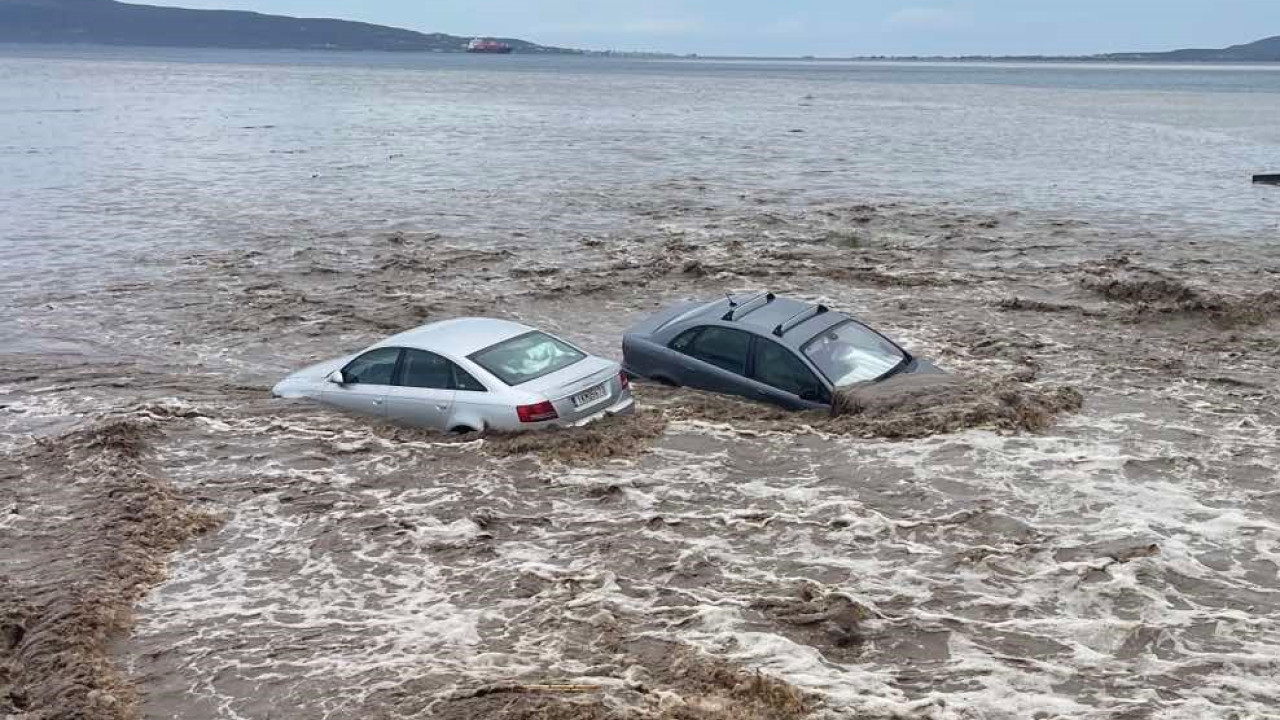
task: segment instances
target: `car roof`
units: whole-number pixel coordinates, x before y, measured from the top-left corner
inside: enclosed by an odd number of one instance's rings
[[[377,343],[375,347],[391,346],[415,348],[463,357],[503,341],[535,330],[535,328],[512,321],[480,317],[463,317],[427,324],[392,336]]]
[[[686,326],[693,323],[702,324],[711,321],[721,325],[739,327],[757,334],[768,336],[787,345],[798,347],[826,329],[850,319],[848,315],[835,311],[829,311],[812,317],[784,333],[781,339],[773,334],[773,330],[801,312],[817,307],[817,304],[789,298],[776,296],[767,303],[753,302],[750,307],[745,308],[746,312],[733,321],[721,322],[722,318],[732,307],[728,298],[711,302],[696,314],[680,324]],[[756,296],[750,295],[738,295],[733,299],[741,306],[745,305]]]

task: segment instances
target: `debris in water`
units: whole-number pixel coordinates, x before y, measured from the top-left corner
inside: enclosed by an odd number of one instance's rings
[[[1006,432],[1030,431],[1037,432],[1048,428],[1059,414],[1078,411],[1084,402],[1081,394],[1071,387],[1041,389],[1012,378],[978,379],[955,375],[899,375],[882,382],[857,384],[837,392],[832,406],[832,425],[845,427],[849,434],[872,436],[896,439],[924,437],[979,427],[987,427]]]
[[[667,420],[658,414],[641,410],[632,415],[603,418],[586,426],[574,428],[556,428],[530,433],[490,433],[485,436],[484,450],[490,454],[505,456],[530,454],[564,463],[585,463],[640,455],[650,447],[653,440],[662,435],[666,428]]]
[[[1280,310],[1280,292],[1272,290],[1240,296],[1234,296],[1194,287],[1181,280],[1151,269],[1134,267],[1126,263],[1121,271],[1112,270],[1082,279],[1081,286],[1109,301],[1126,303],[1132,306],[1138,316],[1203,315],[1222,327],[1232,327],[1264,324]]]
[[[39,562],[39,576],[5,576],[0,583],[0,712],[34,718],[93,718],[97,720],[128,720],[138,716],[136,691],[111,662],[106,645],[132,625],[131,607],[165,574],[165,558],[187,540],[214,527],[218,522],[210,515],[191,509],[168,481],[148,473],[149,440],[157,434],[156,419],[140,414],[107,420],[56,438],[38,440],[34,445],[0,459],[0,481],[46,485],[45,496],[61,495],[58,528],[17,535],[18,551]]]
[[[1046,313],[1081,312],[1083,314],[1089,314],[1085,309],[1075,305],[1035,300],[1016,296],[1001,300],[997,304],[998,309],[1009,311],[1026,311]]]
[[[810,716],[818,709],[815,699],[784,681],[719,660],[677,643],[652,640],[624,642],[614,665],[629,668],[624,682],[606,686],[591,684],[533,684],[513,683],[450,694],[434,707],[433,717],[443,720],[460,720],[481,717],[503,720],[799,720]]]
[[[1003,432],[1042,431],[1050,426],[1058,415],[1080,410],[1084,400],[1078,391],[1069,387],[1044,387],[1028,385],[1029,373],[993,378],[970,378],[954,375],[899,375],[882,382],[853,385],[837,393],[831,413],[790,411],[737,398],[693,390],[645,387],[638,391],[640,401],[661,411],[668,419],[732,424],[736,429],[760,432],[811,429],[818,432],[873,438],[912,439],[984,427]]]

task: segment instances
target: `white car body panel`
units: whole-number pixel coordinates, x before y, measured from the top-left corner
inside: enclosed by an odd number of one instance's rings
[[[352,412],[401,424],[447,431],[457,429],[514,431],[582,425],[605,416],[628,413],[635,409],[630,390],[622,386],[620,364],[585,353],[586,357],[576,363],[515,386],[508,385],[470,359],[468,355],[536,329],[519,323],[485,318],[462,318],[426,325],[389,337],[356,353],[314,364],[283,378],[271,391],[277,397],[309,400]],[[483,385],[486,391],[333,382],[331,376],[365,353],[384,346],[426,351],[445,358]],[[554,420],[529,423],[519,421],[516,406],[535,404],[550,400],[559,417]],[[574,396],[591,390],[603,396],[575,407]]]

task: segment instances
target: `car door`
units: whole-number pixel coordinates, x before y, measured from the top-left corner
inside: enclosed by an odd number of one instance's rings
[[[759,385],[758,390],[770,401],[794,409],[812,408],[816,405],[830,405],[831,395],[826,386],[796,353],[778,343],[762,337],[756,337],[753,350],[750,375]]]
[[[400,348],[384,347],[371,350],[350,361],[342,370],[344,382],[340,384],[327,382],[321,394],[322,402],[342,409],[378,417],[385,417],[387,394],[391,387],[400,355]]]
[[[744,331],[716,326],[703,326],[682,334],[672,342],[671,347],[679,353],[674,370],[675,381],[682,385],[717,392],[737,394],[746,394],[750,392],[747,376],[751,335]]]
[[[453,363],[440,355],[422,350],[406,348],[403,353],[395,386],[389,389],[387,400],[387,416],[394,422],[428,428],[447,430],[455,399]]]
[[[511,405],[502,403],[485,385],[456,363],[451,362],[455,399],[449,430],[464,429],[479,431],[486,429],[494,422],[495,417],[504,418],[512,412]]]

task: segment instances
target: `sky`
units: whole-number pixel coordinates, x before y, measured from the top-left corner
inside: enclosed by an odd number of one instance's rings
[[[352,19],[428,32],[522,38],[543,44],[598,50],[635,50],[712,55],[796,56],[1064,54],[1160,50],[1188,47],[1222,47],[1280,34],[1280,0],[532,0],[128,0],[139,2],[197,8],[243,9],[275,14]]]

